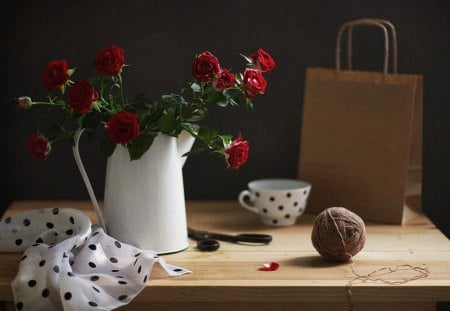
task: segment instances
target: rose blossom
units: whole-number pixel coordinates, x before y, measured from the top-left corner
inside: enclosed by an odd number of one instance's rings
[[[235,77],[232,73],[225,69],[222,69],[218,75],[213,79],[212,83],[212,87],[217,91],[222,91],[226,89],[234,86],[235,82]]]
[[[253,63],[255,67],[255,69],[265,72],[270,71],[274,69],[276,64],[272,57],[265,51],[262,49],[258,49],[256,53],[251,54],[250,57],[253,61]]]
[[[68,66],[67,62],[64,60],[54,60],[48,63],[44,71],[42,78],[43,83],[46,89],[50,91],[56,90],[62,87],[67,81],[69,79]]]
[[[28,150],[31,155],[35,160],[42,161],[46,160],[51,149],[51,147],[50,143],[47,138],[44,137],[39,135],[34,134],[34,135],[29,136],[27,143]]]
[[[110,45],[109,47],[98,50],[94,63],[95,67],[98,73],[108,75],[114,75],[118,74],[121,70],[124,63],[124,51],[123,49],[113,45]]]
[[[257,94],[263,94],[267,85],[267,83],[260,71],[253,69],[246,69],[245,68],[243,81],[245,94],[246,98],[252,98]]]
[[[91,84],[87,81],[76,81],[70,88],[68,94],[68,102],[74,112],[85,114],[88,112],[93,102],[97,100],[98,96],[97,92]]]
[[[229,144],[225,150],[225,158],[230,168],[237,169],[246,162],[248,158],[249,149],[249,142],[244,140],[243,140],[243,136],[239,135],[234,141]]]
[[[213,54],[208,51],[206,51],[197,55],[192,66],[192,72],[194,77],[200,82],[207,82],[211,81],[214,76],[220,72],[220,66],[218,60]]]
[[[30,97],[24,96],[22,96],[15,99],[16,104],[16,108],[26,110],[24,109],[29,109],[32,105],[33,103]]]
[[[122,144],[126,144],[135,139],[139,136],[139,123],[136,115],[127,111],[121,111],[109,119],[105,126],[106,130],[106,135],[114,142]]]

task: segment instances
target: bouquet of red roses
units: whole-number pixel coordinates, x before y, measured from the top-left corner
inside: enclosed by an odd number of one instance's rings
[[[210,129],[200,123],[207,115],[207,108],[213,104],[222,107],[244,105],[251,108],[253,99],[255,95],[264,93],[267,83],[262,73],[272,70],[276,64],[269,54],[261,49],[250,55],[244,57],[248,64],[243,73],[234,74],[220,65],[218,59],[211,53],[206,51],[196,55],[192,67],[193,80],[186,85],[178,94],[169,94],[152,101],[144,94],[139,94],[129,99],[124,95],[123,72],[126,67],[123,49],[112,45],[99,50],[94,60],[94,65],[98,75],[88,80],[71,80],[76,69],[70,69],[66,60],[53,60],[46,67],[42,76],[42,81],[49,94],[46,101],[34,101],[29,97],[23,96],[16,99],[16,107],[25,109],[44,104],[50,108],[46,115],[55,108],[63,111],[65,116],[58,125],[50,125],[51,137],[40,130],[28,138],[28,148],[32,156],[37,160],[46,160],[50,152],[52,145],[61,139],[68,138],[72,140],[77,129],[82,129],[90,134],[100,128],[105,130],[105,138],[100,147],[101,154],[107,157],[113,153],[117,144],[122,144],[128,149],[130,160],[139,159],[151,146],[155,137],[160,133],[176,137],[184,130],[196,138],[196,144],[188,154],[192,154],[204,150],[208,150],[221,154],[231,168],[236,169],[246,162],[249,150],[249,144],[240,134],[233,140],[231,135],[220,135],[216,129]],[[66,98],[56,96],[57,91]]]

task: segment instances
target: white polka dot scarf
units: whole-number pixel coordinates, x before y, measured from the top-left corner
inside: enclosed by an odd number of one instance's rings
[[[154,263],[158,262],[170,276],[177,276],[191,272],[185,269],[168,264],[153,251],[140,249],[120,242],[105,234],[102,228],[93,227],[87,215],[78,210],[66,208],[50,208],[27,211],[7,218],[0,223],[0,252],[24,252],[17,275],[12,284],[16,310],[111,310],[129,303],[145,286]]]

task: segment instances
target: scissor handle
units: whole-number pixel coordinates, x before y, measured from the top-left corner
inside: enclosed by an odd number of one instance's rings
[[[245,234],[232,235],[216,233],[209,233],[207,237],[210,238],[225,241],[237,243],[241,242],[242,243],[250,243],[267,244],[271,242],[272,240],[272,236],[264,234],[249,234],[243,233]]]
[[[236,242],[256,243],[268,244],[269,243],[272,241],[272,237],[271,235],[261,234],[240,234],[235,236]]]
[[[243,233],[245,234],[232,235],[210,232],[193,230],[192,228],[188,228],[188,233],[189,237],[196,240],[213,239],[237,243],[239,242],[250,243],[254,243],[267,244],[272,241],[272,236],[265,234],[249,234]]]
[[[202,251],[216,251],[218,248],[219,250],[220,245],[218,241],[213,239],[203,239],[205,240],[201,240],[197,241],[197,248]]]

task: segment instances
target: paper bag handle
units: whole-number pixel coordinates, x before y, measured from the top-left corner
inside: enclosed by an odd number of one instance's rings
[[[353,28],[356,26],[373,26],[380,27],[383,32],[385,41],[384,48],[384,62],[383,71],[386,75],[388,73],[389,61],[389,42],[388,27],[392,37],[393,56],[392,67],[392,73],[397,73],[398,53],[397,42],[397,38],[395,28],[392,23],[388,21],[380,19],[363,18],[348,22],[341,26],[338,35],[336,45],[336,70],[339,71],[341,70],[341,53],[342,37],[344,33],[348,27],[347,55],[348,65],[348,69],[352,71],[352,48],[353,50],[352,42]]]

